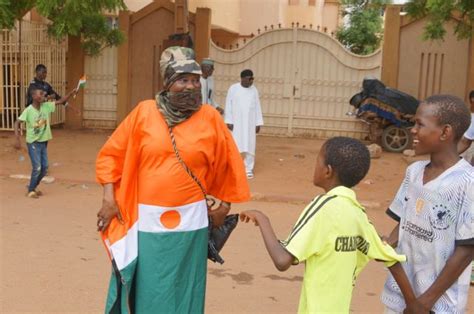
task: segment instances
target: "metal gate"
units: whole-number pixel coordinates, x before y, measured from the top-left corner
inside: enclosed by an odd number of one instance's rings
[[[117,123],[117,63],[118,52],[117,47],[110,47],[104,49],[99,56],[94,57],[88,56],[85,57],[85,74],[87,77],[87,83],[84,92],[84,97],[83,126],[87,128],[97,128],[112,129],[116,127]],[[115,16],[107,16],[110,28],[118,28],[118,18]]]
[[[117,121],[117,47],[105,48],[99,57],[94,57],[86,56],[85,61],[85,73],[87,77],[87,83],[84,92],[84,99],[83,126],[89,128],[101,128],[112,129],[116,127]]]
[[[0,30],[0,50],[1,54],[0,63],[0,130],[13,130],[14,123],[17,118],[26,105],[26,94],[29,83],[33,78],[35,66],[40,63],[46,65],[48,72],[47,80],[59,94],[64,95],[66,84],[66,61],[67,41],[57,42],[47,37],[47,27],[45,24],[26,21],[19,21],[14,30]],[[65,111],[63,106],[57,106],[56,110],[51,116],[51,125],[65,123]]]
[[[276,135],[295,135],[325,138],[336,136],[349,136],[362,139],[369,133],[365,124],[345,114],[351,110],[349,98],[360,90],[363,78],[370,75],[380,78],[381,66],[381,50],[369,56],[359,56],[349,52],[336,40],[326,33],[310,29],[293,27],[295,28],[269,30],[251,40],[242,47],[234,50],[225,50],[211,43],[210,55],[215,61],[215,78],[216,98],[219,104],[224,105],[227,91],[230,85],[240,80],[239,74],[244,69],[249,68],[253,70],[255,77],[255,85],[259,91],[265,125],[261,133]]]

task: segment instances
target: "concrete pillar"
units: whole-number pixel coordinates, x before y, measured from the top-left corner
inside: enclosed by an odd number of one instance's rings
[[[131,27],[130,18],[131,16],[129,11],[120,11],[118,20],[119,28],[125,36],[126,38],[124,43],[118,47],[117,56],[117,126],[125,118],[131,109],[130,98],[130,91],[129,84],[130,80],[129,57],[130,35],[130,25]]]
[[[66,79],[67,83],[66,90],[69,91],[76,87],[77,82],[84,73],[85,65],[85,55],[83,50],[82,50],[80,37],[73,36],[69,36],[68,41],[68,47],[66,57]],[[84,100],[84,89],[81,89],[75,99],[70,100],[71,105],[78,109],[79,113],[78,114],[66,108],[66,118],[65,127],[76,129],[82,128]]]
[[[382,68],[381,79],[384,83],[386,85],[393,88],[397,88],[398,82],[399,58],[400,39],[401,19],[400,12],[401,6],[390,5],[386,7],[385,15],[384,36],[383,40],[382,61]]]
[[[210,44],[211,36],[211,10],[208,8],[197,8],[195,20],[196,27],[195,40],[195,46],[196,58],[198,62],[201,62],[203,58],[209,57]]]
[[[175,28],[174,30],[176,34],[178,34],[187,33],[189,29],[188,22],[189,24],[189,20],[188,16],[189,16],[187,0],[175,0]]]

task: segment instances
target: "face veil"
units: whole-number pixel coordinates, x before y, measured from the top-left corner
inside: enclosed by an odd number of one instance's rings
[[[163,115],[169,127],[172,127],[190,118],[192,114],[199,110],[202,104],[200,89],[195,89],[193,90],[187,90],[180,92],[161,91],[156,97],[157,104],[160,111]]]
[[[164,83],[164,90],[160,91],[156,96],[156,100],[158,108],[163,115],[169,127],[172,127],[190,118],[192,114],[199,110],[202,104],[201,93],[200,89],[185,90],[180,92],[169,92],[170,86],[184,75],[189,74],[196,74],[201,75],[201,70],[199,65],[195,60],[194,50],[183,47],[169,47],[162,53],[160,63],[160,69]]]

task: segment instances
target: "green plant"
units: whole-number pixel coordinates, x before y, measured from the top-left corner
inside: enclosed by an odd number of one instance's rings
[[[97,55],[104,47],[120,45],[125,39],[124,35],[117,29],[110,27],[106,18],[103,13],[108,12],[113,12],[127,8],[122,0],[0,0],[0,24],[1,28],[12,29],[15,25],[15,21],[21,19],[26,13],[34,8],[43,16],[49,20],[48,33],[54,39],[61,40],[69,35],[76,36],[80,36],[83,48],[88,55]]]

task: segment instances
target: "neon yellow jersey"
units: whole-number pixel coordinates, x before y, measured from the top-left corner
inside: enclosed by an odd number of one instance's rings
[[[286,241],[281,242],[297,260],[294,262],[306,262],[305,272],[299,306],[299,313],[319,313],[323,312],[340,313],[348,313],[355,279],[371,258],[384,262],[388,266],[407,260],[404,255],[398,255],[393,248],[382,242],[374,227],[368,219],[363,208],[358,202],[354,190],[340,186],[333,189],[324,195],[317,196],[303,211]]]
[[[38,110],[31,105],[26,107],[18,119],[26,123],[26,143],[40,142],[48,141],[52,139],[52,134],[50,126],[50,114],[55,111],[55,102],[45,102],[40,105],[40,109]]]

